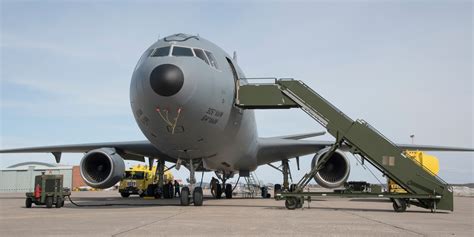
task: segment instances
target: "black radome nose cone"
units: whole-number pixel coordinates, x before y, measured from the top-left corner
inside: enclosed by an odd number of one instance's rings
[[[153,69],[150,76],[150,83],[151,87],[154,91],[156,93],[162,96],[170,96],[174,95],[179,92],[183,85],[184,81],[184,77],[183,73],[180,68],[174,65],[170,64],[162,64]]]

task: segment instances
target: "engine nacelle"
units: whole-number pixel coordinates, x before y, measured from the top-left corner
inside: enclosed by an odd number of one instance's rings
[[[344,153],[340,150],[336,150],[326,163],[323,169],[320,170],[314,177],[315,181],[321,186],[327,188],[336,188],[341,186],[345,183],[349,176],[350,170],[350,165],[349,161]],[[321,150],[314,155],[311,166],[314,167],[321,158],[328,152],[330,148],[329,147]]]
[[[80,163],[80,169],[81,175],[84,180],[86,184],[94,188],[98,188],[102,189],[111,187],[121,180],[125,172],[125,164],[123,158],[118,154],[114,148],[99,148],[101,149],[92,150],[86,153],[82,159]]]

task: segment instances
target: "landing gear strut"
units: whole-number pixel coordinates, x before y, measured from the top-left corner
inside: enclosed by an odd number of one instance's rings
[[[327,153],[325,153],[321,160],[312,168],[310,172],[306,173],[302,179],[296,184],[293,184],[288,187],[284,186],[288,184],[288,174],[291,180],[291,174],[289,171],[288,161],[283,160],[282,163],[283,168],[282,171],[284,178],[284,185],[283,189],[288,192],[296,194],[297,195],[291,196],[287,196],[283,199],[285,199],[285,204],[286,208],[292,210],[296,208],[302,208],[304,201],[304,197],[297,194],[298,193],[302,193],[304,189],[317,172],[323,168],[328,160],[336,150],[340,147],[343,142],[343,140],[336,137],[336,142],[330,149]],[[406,208],[406,202],[403,200],[396,204],[398,205],[402,205],[401,203],[405,204],[405,210]],[[401,208],[404,212],[403,206]],[[394,203],[394,209],[395,207],[395,201]]]

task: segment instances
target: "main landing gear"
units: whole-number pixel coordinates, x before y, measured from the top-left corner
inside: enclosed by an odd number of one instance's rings
[[[224,192],[226,199],[231,199],[233,196],[233,188],[231,184],[226,184],[226,181],[233,176],[233,173],[219,172],[216,171],[215,173],[218,178],[222,181],[222,186],[221,184],[217,184],[216,191],[216,199],[220,199],[222,195],[222,191],[224,191]]]

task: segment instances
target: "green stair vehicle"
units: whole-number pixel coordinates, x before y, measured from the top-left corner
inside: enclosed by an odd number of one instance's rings
[[[453,211],[453,191],[451,186],[416,160],[409,157],[405,152],[370,125],[363,120],[353,120],[301,81],[290,79],[275,79],[268,83],[259,83],[237,82],[236,106],[245,109],[279,109],[300,108],[321,125],[327,129],[328,133],[336,139],[330,149],[312,169],[298,182],[293,190],[279,193],[275,198],[285,200],[287,209],[301,208],[305,199],[310,200],[312,196],[329,196],[390,198],[393,202],[394,211],[403,212],[411,204],[434,211],[439,210]],[[316,192],[305,192],[304,189],[317,172],[324,168],[326,162],[337,149],[341,147],[369,162],[383,174],[406,191],[405,193],[394,192],[368,193],[338,193]]]

